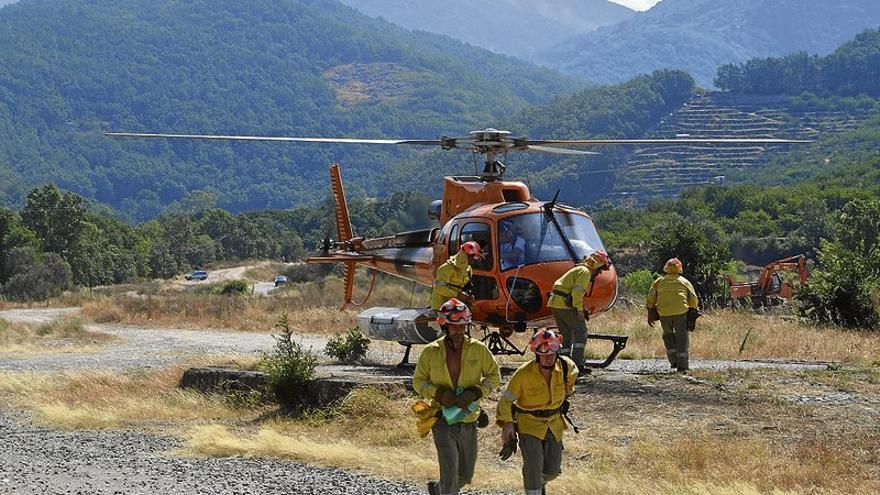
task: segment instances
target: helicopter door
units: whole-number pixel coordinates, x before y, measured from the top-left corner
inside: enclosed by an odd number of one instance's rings
[[[496,279],[491,272],[494,264],[491,228],[487,223],[479,222],[469,222],[462,227],[460,238],[461,243],[472,241],[479,243],[483,256],[473,264],[474,273],[472,277],[473,295],[478,300],[493,300],[499,298],[499,293]],[[478,272],[488,272],[482,275]]]

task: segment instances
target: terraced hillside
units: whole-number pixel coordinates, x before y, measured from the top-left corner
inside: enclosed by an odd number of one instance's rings
[[[855,128],[867,118],[868,110],[803,110],[796,108],[789,97],[748,96],[712,93],[695,96],[682,107],[663,119],[651,132],[652,137],[672,138],[677,137],[779,137],[811,139],[822,133],[843,132]],[[672,145],[638,148],[632,153],[625,166],[618,171],[612,200],[639,206],[653,199],[674,197],[687,187],[724,181],[725,174],[732,170],[755,169],[761,167],[774,152],[784,151],[789,145],[728,146],[724,145],[705,145],[695,146]]]

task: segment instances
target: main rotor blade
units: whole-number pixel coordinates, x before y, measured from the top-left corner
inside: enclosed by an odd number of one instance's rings
[[[105,136],[120,138],[148,138],[171,139],[205,140],[245,141],[268,142],[297,142],[355,144],[375,144],[396,145],[400,144],[423,145],[433,145],[438,146],[444,143],[440,140],[400,140],[378,139],[344,138],[332,138],[272,136],[221,135],[177,134],[151,133],[105,132]]]
[[[646,145],[661,144],[786,144],[809,143],[813,141],[807,140],[801,140],[774,138],[678,138],[674,139],[602,139],[580,140],[524,140],[519,142],[527,146],[540,145],[623,145],[633,144],[637,145],[642,144]]]
[[[595,155],[602,154],[595,152],[569,149],[565,148],[559,148],[550,146],[528,145],[524,149],[535,151],[550,153],[554,154],[571,155]]]

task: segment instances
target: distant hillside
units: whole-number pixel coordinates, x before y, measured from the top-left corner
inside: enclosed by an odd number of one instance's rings
[[[115,130],[319,136],[408,137],[434,138],[492,125],[503,117],[579,88],[581,84],[541,68],[431,35],[416,35],[381,20],[373,20],[333,0],[190,0],[38,0],[9,5],[0,11],[0,180],[0,205],[20,205],[29,188],[47,182],[120,209],[133,219],[151,218],[171,203],[197,192],[232,211],[290,206],[323,198],[327,191],[327,164],[342,161],[352,193],[368,190],[371,196],[387,193],[391,185],[383,172],[390,164],[416,152],[375,147],[337,147],[207,143],[118,141],[102,137],[101,130]]]
[[[745,61],[754,57],[778,56],[800,51],[823,56],[864,29],[880,25],[880,3],[876,0],[842,0],[815,2],[796,0],[664,0],[655,7],[624,22],[569,39],[540,56],[548,65],[564,72],[600,82],[617,82],[661,68],[678,68],[690,72],[702,87],[711,87],[716,68],[723,64]]]
[[[602,26],[614,24],[633,17],[635,11],[606,0],[451,0],[443,2],[427,0],[341,0],[346,4],[371,16],[379,16],[408,29],[419,30],[442,34],[496,52],[536,62],[541,61],[535,56],[571,36],[592,31]]]

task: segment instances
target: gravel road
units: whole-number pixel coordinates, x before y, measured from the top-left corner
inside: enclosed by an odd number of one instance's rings
[[[0,494],[164,494],[316,494],[423,494],[423,485],[377,479],[368,475],[336,469],[317,468],[300,463],[260,459],[231,458],[219,459],[190,459],[173,457],[168,453],[180,446],[176,439],[131,431],[64,432],[37,428],[28,424],[26,418],[0,410]]]

